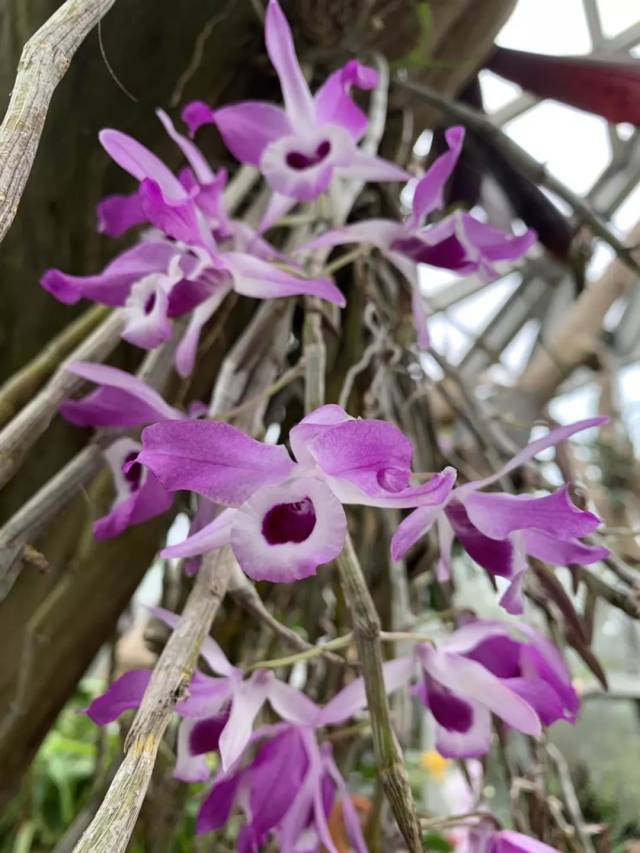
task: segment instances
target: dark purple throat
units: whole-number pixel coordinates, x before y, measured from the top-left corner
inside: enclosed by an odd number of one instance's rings
[[[138,456],[138,451],[133,451],[125,457],[122,467],[125,479],[131,488],[132,491],[136,491],[140,488],[143,471],[143,467],[140,463],[134,462],[133,464],[129,465]]]
[[[316,516],[313,504],[310,498],[306,497],[299,501],[274,505],[265,515],[262,524],[262,533],[269,544],[276,545],[291,542],[297,543],[305,541],[314,529],[316,522]]]
[[[287,154],[286,158],[286,162],[289,167],[299,171],[305,170],[319,164],[329,155],[331,148],[331,143],[327,140],[323,140],[311,155],[298,151],[292,151]]]

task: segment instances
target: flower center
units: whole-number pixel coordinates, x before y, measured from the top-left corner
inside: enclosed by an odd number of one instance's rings
[[[282,544],[290,542],[299,543],[307,539],[315,527],[316,521],[315,509],[311,500],[306,497],[299,501],[291,503],[277,504],[270,509],[264,517],[262,525],[262,534],[270,545]]]
[[[305,170],[318,164],[324,160],[330,152],[331,148],[331,144],[329,140],[323,140],[310,155],[306,153],[298,151],[292,151],[287,154],[286,158],[286,162],[289,167],[299,171]]]
[[[455,234],[450,236],[432,246],[426,244],[419,240],[413,238],[396,240],[392,245],[392,249],[406,254],[416,262],[447,269],[454,270],[460,269],[469,261],[464,248]]]
[[[140,488],[143,471],[143,466],[139,463],[135,463],[127,468],[128,463],[132,462],[136,457],[139,451],[133,451],[125,457],[122,465],[124,477],[126,481],[130,486],[132,491],[136,491]]]
[[[154,289],[148,296],[144,304],[143,310],[145,315],[150,315],[155,307],[156,301],[156,293]]]

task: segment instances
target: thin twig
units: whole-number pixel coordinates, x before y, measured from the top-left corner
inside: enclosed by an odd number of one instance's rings
[[[19,63],[9,105],[0,129],[0,243],[4,237],[14,218],[34,161],[53,93],[66,72],[73,56],[87,35],[113,5],[114,0],[67,0],[25,44]]]
[[[353,631],[361,664],[372,728],[374,751],[378,770],[383,787],[410,853],[417,853],[422,850],[420,826],[417,818],[413,796],[401,750],[392,726],[389,706],[385,688],[380,647],[380,622],[350,537],[347,535],[344,550],[337,560],[343,591],[353,619]]]
[[[426,85],[395,77],[394,83],[418,95],[456,120],[460,121],[481,137],[488,138],[495,144],[516,168],[535,183],[544,186],[568,203],[583,222],[589,225],[593,232],[609,245],[626,265],[636,273],[640,273],[640,266],[631,255],[631,248],[624,245],[612,231],[608,225],[591,207],[587,202],[554,176],[541,164],[507,135],[489,118],[480,112],[466,105],[441,95]]]
[[[185,696],[195,668],[200,648],[209,631],[225,593],[231,571],[232,555],[226,547],[205,557],[184,609],[181,620],[171,634],[153,672],[151,680],[125,742],[125,756],[107,793],[91,824],[75,848],[75,853],[122,853],[127,847],[149,784],[160,744],[171,719],[176,703]]]

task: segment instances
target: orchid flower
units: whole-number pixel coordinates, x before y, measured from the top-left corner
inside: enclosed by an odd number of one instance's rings
[[[553,848],[545,843],[515,831],[496,829],[492,823],[486,821],[479,826],[468,830],[461,843],[456,845],[456,853],[559,853],[558,848]]]
[[[84,297],[108,305],[122,307],[125,321],[123,338],[144,349],[153,349],[171,337],[171,319],[190,314],[190,322],[176,352],[176,367],[181,376],[188,376],[193,369],[201,330],[230,291],[258,299],[314,295],[343,307],[346,301],[339,289],[327,278],[305,279],[299,267],[290,272],[269,261],[279,254],[248,227],[229,219],[223,207],[222,192],[225,176],[214,174],[195,145],[175,130],[168,116],[160,112],[162,122],[190,162],[190,167],[179,180],[152,152],[126,134],[108,128],[100,132],[100,141],[112,158],[141,184],[134,196],[109,198],[98,211],[102,229],[116,234],[141,221],[148,221],[156,229],[139,243],[121,254],[98,275],[72,276],[55,269],[47,270],[41,281],[42,286],[62,302],[72,304]]]
[[[353,419],[338,405],[325,405],[312,412],[290,431],[290,441],[295,463],[284,447],[260,443],[228,424],[217,422],[164,422],[143,430],[143,449],[136,461],[146,466],[170,492],[182,489],[194,491],[227,508],[215,520],[182,543],[163,550],[165,556],[195,556],[229,544],[243,570],[254,579],[288,583],[315,574],[317,567],[336,558],[343,548],[346,532],[346,519],[342,504],[403,508],[441,506],[447,498],[455,480],[455,471],[449,467],[419,486],[411,486],[412,445],[398,428],[384,421]]]
[[[491,715],[495,714],[509,727],[530,735],[540,735],[542,728],[562,719],[574,723],[580,702],[572,685],[568,669],[556,647],[532,627],[522,622],[503,623],[499,621],[476,620],[461,627],[436,646],[418,643],[413,653],[419,665],[422,679],[414,692],[436,720],[436,749],[446,758],[468,758],[484,755],[491,749]],[[401,672],[403,658],[394,662]]]
[[[165,420],[180,420],[186,417],[183,413],[166,403],[160,394],[139,379],[124,371],[100,364],[73,362],[66,369],[100,387],[81,400],[66,400],[59,409],[64,418],[77,426],[106,427],[134,427]],[[119,535],[130,526],[142,523],[167,511],[173,502],[173,495],[165,489],[154,475],[135,461],[141,447],[140,443],[128,437],[115,439],[103,453],[111,471],[116,492],[116,497],[108,514],[95,522],[93,528],[96,539],[108,539]]]
[[[500,274],[502,263],[520,258],[536,240],[536,233],[530,229],[518,236],[509,235],[477,219],[469,213],[457,211],[434,224],[425,225],[426,218],[444,206],[444,187],[454,169],[462,149],[465,132],[462,126],[448,128],[445,135],[449,150],[437,158],[416,186],[413,195],[412,211],[403,223],[384,219],[367,220],[328,231],[301,248],[314,248],[334,246],[350,243],[370,244],[380,250],[408,281],[412,290],[412,303],[419,347],[426,348],[430,345],[424,309],[419,287],[418,264],[451,270],[463,276],[476,273],[489,282]]]
[[[265,34],[267,52],[279,78],[285,109],[265,102],[249,101],[213,110],[201,101],[192,102],[185,107],[182,117],[193,133],[204,124],[215,124],[232,154],[240,161],[257,166],[275,193],[262,223],[263,231],[298,202],[307,202],[316,198],[328,188],[334,175],[371,181],[405,181],[408,176],[406,171],[393,164],[359,150],[358,143],[367,128],[367,117],[351,99],[350,92],[352,85],[364,90],[374,89],[378,82],[378,72],[353,60],[332,74],[313,97],[297,60],[290,27],[277,1],[270,0],[266,13]]]
[[[237,848],[241,853],[260,850],[271,837],[280,853],[318,853],[322,850],[338,853],[329,828],[328,820],[335,803],[341,803],[351,848],[358,853],[366,853],[367,849],[359,819],[343,778],[332,757],[331,745],[326,743],[319,746],[312,730],[306,726],[282,724],[257,730],[252,741],[263,741],[252,760],[218,776],[197,817],[197,833],[201,834],[221,828],[229,819],[235,806],[239,805],[246,814],[246,823],[238,835]]]
[[[592,418],[554,429],[545,436],[534,441],[518,453],[498,472],[481,480],[473,481],[453,489],[444,503],[438,506],[421,506],[401,522],[392,539],[392,557],[400,560],[413,545],[435,525],[440,543],[439,579],[446,580],[450,574],[450,552],[455,537],[471,557],[490,573],[510,579],[510,584],[500,602],[509,613],[521,613],[523,609],[522,587],[527,567],[527,555],[560,566],[573,564],[586,565],[608,556],[608,549],[582,543],[581,538],[591,533],[601,522],[593,513],[581,510],[571,502],[567,485],[551,494],[541,497],[494,492],[484,493],[480,491],[535,457],[540,452],[565,440],[575,433],[605,423],[607,418]]]
[[[199,653],[215,676],[211,677],[196,669],[190,685],[188,696],[176,705],[176,713],[182,718],[179,729],[175,777],[187,782],[204,781],[210,776],[204,755],[210,752],[219,751],[223,771],[230,770],[250,743],[254,721],[267,701],[275,712],[288,723],[315,728],[342,723],[367,706],[363,678],[357,678],[337,694],[323,707],[317,705],[302,693],[276,677],[270,670],[258,670],[245,679],[243,672],[229,662],[221,648],[212,637],[206,637]],[[104,725],[116,719],[126,710],[139,707],[151,677],[151,669],[129,671],[113,683],[106,692],[94,700],[85,711],[97,725]],[[412,664],[402,660],[385,662],[383,672],[387,693],[395,690],[407,682]],[[177,615],[163,608],[150,608],[150,613],[174,630],[179,621]]]

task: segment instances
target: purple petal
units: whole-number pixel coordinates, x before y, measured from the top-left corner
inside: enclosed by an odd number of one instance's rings
[[[129,342],[144,349],[153,349],[171,338],[171,323],[168,317],[169,298],[167,289],[171,280],[163,274],[156,273],[147,276],[134,284],[128,297],[123,310],[125,325],[121,336]]]
[[[447,181],[454,169],[461,153],[465,135],[464,127],[460,126],[447,128],[445,137],[449,150],[438,157],[433,163],[424,176],[418,183],[415,189],[412,206],[412,225],[419,226],[427,215],[444,206],[444,188]]]
[[[482,534],[470,521],[463,504],[452,500],[447,506],[446,511],[447,518],[453,528],[457,538],[467,553],[480,565],[492,574],[509,578],[513,576],[516,564],[516,559],[512,542],[508,539],[502,540],[493,539]],[[453,494],[460,493],[456,489]]]
[[[346,529],[346,518],[341,504],[326,485],[320,479],[300,477],[276,486],[266,486],[258,490],[238,511],[233,522],[231,538],[232,549],[242,569],[254,580],[267,580],[278,583],[294,581],[313,575],[319,566],[336,558],[343,548]]]
[[[347,154],[354,145],[347,132],[338,127],[327,127],[324,132],[313,137],[283,136],[268,145],[264,150],[260,160],[259,168],[271,188],[278,194],[287,196],[301,202],[310,202],[328,189],[335,167],[350,160]]]
[[[232,697],[236,679],[228,677],[210,677],[196,670],[189,686],[189,695],[176,705],[176,713],[183,718],[199,720],[223,713]]]
[[[482,704],[512,727],[527,734],[538,735],[541,731],[540,721],[533,708],[525,701],[508,689],[503,682],[478,663],[462,656],[435,650],[426,645],[419,647],[420,660],[428,675],[453,693],[465,699]]]
[[[519,235],[508,234],[495,227],[480,221],[468,213],[463,213],[461,217],[465,242],[469,243],[479,252],[480,256],[490,262],[517,260],[525,254],[537,240],[537,233],[530,229]]]
[[[477,702],[469,702],[472,713],[470,725],[465,731],[459,731],[448,729],[441,725],[436,725],[436,749],[444,758],[470,758],[483,756],[491,750],[491,717],[489,711],[481,704]]]
[[[319,124],[336,124],[345,128],[353,137],[356,142],[362,137],[366,130],[368,122],[367,116],[355,103],[350,95],[351,87],[355,86],[363,90],[371,90],[377,86],[379,79],[379,74],[375,69],[365,66],[353,59],[329,76],[325,82],[317,91],[314,98],[316,117]]]
[[[199,556],[229,544],[231,540],[231,531],[237,510],[233,509],[226,509],[211,522],[203,527],[195,533],[187,537],[183,542],[166,548],[161,552],[161,556],[171,558],[178,558]]]
[[[539,531],[525,531],[521,534],[527,553],[532,556],[556,566],[587,565],[604,559],[610,554],[609,549],[603,547],[586,545],[576,540],[563,540],[538,530]]]
[[[381,219],[372,219],[330,230],[301,246],[302,250],[335,246],[354,243],[362,243],[371,244],[384,251],[389,251],[393,242],[409,234],[404,226],[391,220]]]
[[[210,773],[205,754],[206,750],[195,752],[191,749],[191,741],[193,733],[196,727],[209,722],[209,720],[196,721],[189,719],[183,719],[179,725],[177,739],[176,762],[173,774],[174,778],[189,783],[204,782],[209,778]]]
[[[261,486],[284,480],[295,468],[284,447],[267,445],[253,439],[228,424],[198,421],[174,422],[168,421],[146,428],[143,433],[143,450],[138,460],[150,468],[169,490],[187,489],[202,494],[223,505],[237,506],[243,503]]]
[[[146,215],[143,211],[138,191],[129,195],[111,195],[103,199],[97,206],[98,232],[113,237],[119,237],[131,228],[146,222]]]
[[[229,719],[220,738],[219,747],[222,768],[226,771],[238,760],[250,740],[254,720],[267,698],[271,681],[273,677],[272,673],[257,672],[248,681],[237,685],[232,695]]]
[[[498,493],[482,493],[474,492],[464,498],[464,506],[471,522],[483,533],[491,538],[502,539],[517,530],[539,530],[552,536],[564,539],[587,536],[600,524],[600,519],[592,513],[581,510],[572,503],[569,496],[569,485],[565,486],[553,493],[542,497],[532,497],[528,495],[514,495]]]
[[[205,246],[211,246],[211,240],[205,238],[197,218],[195,206],[191,199],[172,201],[165,196],[159,184],[150,179],[145,179],[140,186],[140,196],[143,209],[150,222],[157,228],[173,239],[189,244]]]
[[[186,330],[176,350],[175,360],[176,370],[181,377],[186,378],[191,374],[194,368],[202,329],[213,315],[222,302],[229,291],[229,285],[221,287],[209,298],[196,307],[191,316]]]
[[[120,255],[105,268],[102,273],[91,276],[72,276],[55,269],[48,270],[41,279],[41,286],[61,302],[73,305],[83,297],[107,305],[118,306],[124,304],[134,283],[141,278],[155,272],[165,272],[176,253],[176,248],[167,242],[157,241],[143,241]]]
[[[334,696],[323,708],[317,725],[322,726],[339,724],[345,721],[367,706],[367,701],[363,677],[358,677]],[[383,672],[385,689],[388,695],[406,684],[413,678],[415,670],[415,662],[412,656],[387,661],[383,665]]]
[[[276,0],[270,0],[266,15],[265,36],[267,51],[279,78],[287,115],[292,125],[302,133],[309,132],[316,122],[314,102],[296,56],[292,35],[286,18]]]
[[[196,100],[189,103],[183,108],[181,116],[182,119],[188,127],[189,131],[192,136],[203,126],[210,124],[215,124],[215,113],[205,102]]]
[[[258,166],[267,146],[284,136],[290,135],[292,131],[291,123],[283,109],[274,105],[256,101],[247,101],[222,108],[212,113],[214,121],[220,132],[228,149],[241,162]]]
[[[73,362],[65,369],[101,387],[80,401],[66,401],[60,408],[61,414],[69,421],[79,426],[137,426],[165,419],[180,419],[185,416],[178,410],[166,403],[161,395],[141,380],[123,370],[99,364],[84,362]]]
[[[258,230],[259,234],[266,232],[291,210],[297,203],[296,199],[273,192],[271,197],[260,223]]]
[[[231,775],[222,774],[215,782],[209,794],[202,804],[198,813],[196,824],[196,834],[203,834],[221,828],[227,821],[232,811],[240,784],[244,778],[244,773],[235,773]]]
[[[297,425],[290,430],[289,439],[293,453],[299,463],[314,464],[315,459],[308,446],[315,436],[327,429],[332,428],[338,424],[352,420],[352,419],[341,406],[334,404],[327,404],[317,408],[304,417]]]
[[[468,493],[485,487],[495,482],[529,461],[544,450],[561,443],[573,435],[588,428],[599,426],[608,422],[608,417],[597,417],[583,420],[551,430],[545,436],[532,442],[516,454],[506,465],[493,475],[464,485],[455,489],[455,495],[459,500]]]
[[[384,182],[389,181],[406,182],[412,176],[404,169],[395,164],[376,156],[369,155],[356,148],[349,163],[338,170],[342,177],[353,179],[359,179],[374,182]]]
[[[542,842],[519,833],[507,830],[494,833],[491,839],[491,844],[489,853],[559,853],[559,851]]]
[[[105,693],[93,700],[85,712],[97,725],[104,725],[117,719],[125,710],[137,708],[140,704],[151,677],[151,670],[143,669],[128,671],[114,682]]]
[[[168,134],[181,150],[194,172],[199,183],[204,185],[215,181],[216,176],[210,167],[206,159],[196,145],[176,130],[174,125],[169,116],[163,110],[157,109],[156,113]]]
[[[346,306],[346,300],[340,290],[328,278],[308,279],[293,275],[261,259],[247,253],[235,252],[226,252],[222,258],[232,273],[234,289],[240,294],[260,299],[295,296],[304,294],[317,296],[341,307]]]
[[[408,515],[400,524],[393,535],[391,542],[391,555],[394,561],[400,561],[415,543],[428,533],[440,513],[445,509],[441,506],[420,506]]]
[[[317,726],[321,711],[320,707],[305,695],[293,687],[275,678],[269,685],[268,699],[273,708],[280,717],[286,721],[302,725]]]
[[[524,581],[528,570],[524,568],[515,572],[507,588],[501,597],[499,603],[509,614],[516,615],[521,615],[524,611],[524,595],[523,591]]]
[[[155,154],[131,137],[119,131],[111,129],[105,129],[100,132],[99,137],[101,144],[116,163],[140,182],[150,179],[158,185],[166,199],[173,201],[183,200],[188,197],[183,187],[177,178]]]

